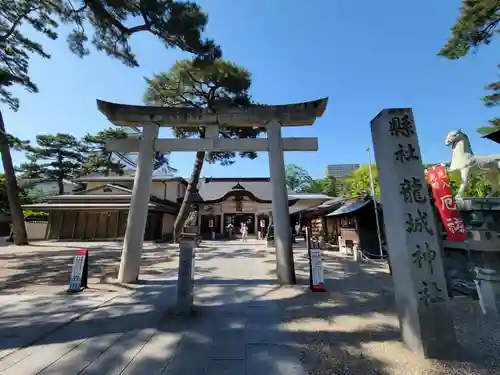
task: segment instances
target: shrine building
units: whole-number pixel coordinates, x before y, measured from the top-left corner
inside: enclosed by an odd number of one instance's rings
[[[124,238],[132,194],[134,175],[124,176],[90,176],[74,180],[83,188],[76,193],[44,197],[43,203],[24,205],[22,209],[49,213],[49,219],[44,239],[57,240],[120,240]],[[200,211],[198,223],[200,235],[209,239],[213,230],[218,238],[225,238],[227,224],[231,221],[237,230],[241,223],[246,222],[250,235],[255,235],[261,226],[267,227],[271,210],[271,183],[268,177],[260,178],[202,178],[199,187],[199,195],[198,199]],[[167,240],[171,238],[173,226],[189,181],[181,177],[153,176],[151,193],[144,240],[149,241]],[[322,194],[306,194],[288,193],[290,214],[318,205],[331,198]]]

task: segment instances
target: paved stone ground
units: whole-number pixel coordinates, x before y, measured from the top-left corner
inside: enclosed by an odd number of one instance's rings
[[[284,287],[269,297],[279,300],[286,331],[292,336],[292,345],[298,347],[301,353],[300,358],[309,374],[367,374],[391,375],[412,374],[427,375],[470,374],[477,375],[498,374],[500,370],[500,322],[485,321],[479,311],[476,301],[456,297],[450,304],[454,315],[455,326],[460,346],[457,358],[449,361],[427,360],[419,359],[403,346],[400,340],[397,317],[395,313],[390,274],[386,266],[375,262],[364,262],[359,270],[349,258],[336,253],[327,253],[325,255],[327,293],[305,293],[302,287]],[[303,279],[307,278],[307,258],[305,250],[296,249],[295,256],[298,273]]]
[[[0,295],[6,295],[19,294],[42,295],[65,293],[70,275],[73,258],[76,249],[85,248],[89,250],[89,259],[90,263],[89,274],[89,289],[87,293],[94,292],[99,294],[124,290],[112,281],[117,277],[121,252],[121,244],[110,242],[73,242],[37,241],[28,246],[16,246],[12,245],[0,247]],[[177,249],[174,245],[145,243],[141,269],[141,278],[146,279],[158,277],[168,277],[170,272],[175,271],[177,264]]]
[[[54,311],[24,321],[22,316],[35,315],[28,310],[29,302],[24,302],[24,312],[0,308],[0,360],[0,374],[51,374],[58,375],[89,374],[232,374],[292,374],[303,375],[376,374],[475,375],[498,374],[500,361],[495,341],[498,332],[478,318],[475,302],[464,300],[453,301],[458,338],[468,353],[455,361],[431,361],[415,358],[400,342],[388,272],[385,266],[375,263],[364,263],[361,271],[348,259],[330,251],[325,254],[328,293],[309,293],[306,286],[308,269],[305,249],[297,248],[295,252],[298,276],[303,285],[280,288],[274,281],[274,254],[252,240],[246,243],[234,241],[223,243],[206,241],[196,254],[196,294],[197,314],[188,321],[165,314],[174,299],[175,271],[167,262],[155,268],[157,274],[147,276],[145,282],[130,290],[122,290],[118,293],[82,293],[71,301],[61,299],[59,305],[71,306],[77,316],[83,311],[91,310],[77,319],[61,308],[66,316],[59,316],[61,326],[65,319],[75,320],[57,330],[47,330],[47,326],[53,327]],[[37,331],[42,337],[35,343],[23,344],[22,337],[33,337]],[[173,249],[158,252],[157,263]],[[30,298],[48,298],[40,294]],[[1,337],[8,330],[7,339]],[[34,311],[44,311],[42,306]]]
[[[101,301],[101,305],[89,307],[90,311],[55,331],[47,329],[47,325],[54,326],[50,315],[11,325],[17,316],[12,309],[3,311],[0,332],[9,331],[10,340],[0,339],[0,348],[4,354],[0,362],[0,374],[36,374],[129,374],[229,374],[233,375],[262,373],[271,375],[278,374],[306,375],[295,348],[283,344],[288,342],[287,333],[280,330],[281,312],[277,303],[265,296],[278,288],[273,281],[272,253],[250,241],[243,243],[234,241],[223,243],[205,242],[196,255],[196,271],[197,275],[196,298],[197,309],[194,318],[187,320],[173,317],[166,312],[174,300],[175,276],[150,279],[127,292],[117,293],[109,301]],[[21,337],[34,336],[37,331],[41,336],[37,342],[21,345]],[[89,299],[84,292],[73,298],[84,300]]]

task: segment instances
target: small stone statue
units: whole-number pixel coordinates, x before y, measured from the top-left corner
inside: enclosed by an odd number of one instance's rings
[[[186,221],[184,226],[186,227],[190,226],[194,226],[197,224],[197,220],[198,212],[196,211],[191,211]]]
[[[456,197],[461,198],[465,193],[471,173],[479,173],[484,174],[486,178],[490,183],[492,189],[489,196],[492,196],[499,191],[500,155],[477,156],[473,153],[468,136],[460,130],[456,130],[449,133],[445,141],[445,146],[452,146],[452,158],[451,163],[447,162],[442,163],[442,165],[448,166],[450,171],[459,171],[461,178],[461,184]]]

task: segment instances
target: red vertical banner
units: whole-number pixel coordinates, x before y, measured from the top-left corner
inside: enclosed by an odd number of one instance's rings
[[[427,177],[432,189],[435,204],[439,212],[448,236],[448,241],[459,242],[464,242],[467,238],[467,233],[464,221],[458,212],[452,192],[448,175],[446,169],[442,166],[438,166],[427,171]]]

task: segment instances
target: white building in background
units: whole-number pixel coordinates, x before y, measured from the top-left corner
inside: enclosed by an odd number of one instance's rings
[[[340,178],[345,177],[360,167],[360,164],[330,164],[325,167],[325,177],[332,176],[336,178]]]
[[[18,185],[21,187],[29,187],[29,194],[36,196],[42,196],[55,195],[59,194],[59,186],[57,181],[48,179],[38,178],[32,179],[18,179]],[[79,184],[68,180],[63,180],[64,194],[71,194],[79,188]]]

